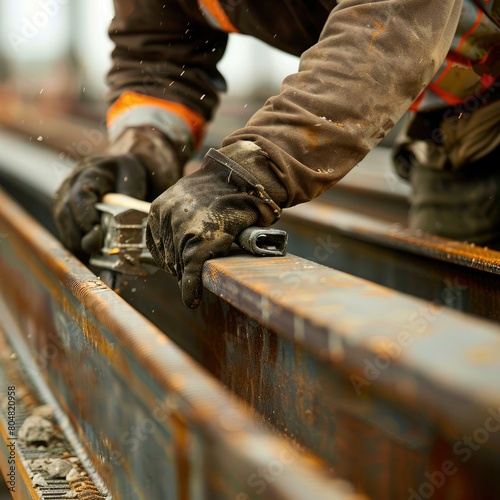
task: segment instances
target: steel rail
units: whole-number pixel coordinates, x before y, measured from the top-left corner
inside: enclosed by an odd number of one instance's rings
[[[181,306],[175,281],[160,272],[149,278],[132,280],[124,277],[118,280],[121,295],[168,334],[174,340],[229,387],[252,405],[274,427],[303,445],[373,498],[402,498],[412,488],[417,491],[446,462],[457,468],[442,485],[441,494],[455,494],[454,498],[489,498],[491,491],[497,491],[499,434],[486,431],[485,422],[494,425],[499,398],[499,326],[448,310],[444,305],[458,300],[462,285],[451,278],[442,293],[433,304],[417,300],[293,256],[287,259],[259,261],[238,257],[213,261],[206,266],[204,277],[207,290],[201,307],[195,314]],[[474,449],[465,447],[463,437],[477,435]]]
[[[114,498],[128,499],[177,498],[340,498],[359,498],[342,482],[329,478],[302,452],[297,452],[288,442],[272,435],[256,422],[251,413],[155,327],[136,312],[68,252],[4,194],[0,192],[0,232],[2,236],[0,249],[1,323],[12,347],[25,365],[39,367],[32,381],[35,386],[46,384],[61,410],[68,418],[85,448],[95,469]]]
[[[337,232],[364,241],[430,258],[444,262],[494,274],[500,274],[500,252],[482,246],[449,239],[406,228],[400,224],[382,220],[360,214],[319,201],[313,201],[306,205],[289,209],[284,216],[305,223],[314,224],[325,228],[331,232]]]
[[[278,227],[289,232],[289,250],[306,258],[411,295],[429,300],[442,301],[442,297],[448,293],[449,283],[456,283],[454,299],[445,302],[449,307],[495,320],[500,320],[500,295],[498,287],[498,276],[500,269],[500,252],[476,245],[451,240],[408,230],[400,224],[379,219],[334,206],[322,200],[314,200],[308,204],[293,208],[284,213]]]
[[[0,385],[8,390],[8,406],[0,408],[0,434],[6,446],[2,446],[0,458],[0,469],[5,471],[9,492],[13,498],[23,500],[30,498],[41,500],[62,500],[68,498],[90,497],[94,500],[103,500],[108,497],[107,492],[63,414],[58,411],[55,419],[57,404],[41,379],[37,379],[38,389],[33,386],[28,375],[38,377],[40,368],[32,364],[21,363],[20,358],[26,359],[25,353],[20,357],[11,347],[0,327]],[[50,442],[36,444],[28,443],[23,439],[24,426],[33,415],[44,416],[44,425],[49,425],[54,432]],[[43,480],[34,476],[44,471]],[[4,316],[3,326],[10,320]],[[68,466],[73,473],[66,478],[69,472]],[[57,470],[58,465],[66,468]],[[40,432],[35,429],[30,432]],[[31,478],[36,479],[36,485]]]
[[[450,310],[438,302],[430,303],[406,296],[296,257],[254,261],[234,256],[209,262],[204,271],[205,298],[195,315],[181,305],[175,281],[160,272],[146,279],[122,280],[120,294],[163,329],[168,329],[170,337],[262,414],[268,422],[318,455],[372,498],[403,498],[426,482],[426,477],[450,461],[454,472],[442,487],[443,495],[453,493],[455,499],[488,498],[491,491],[498,491],[500,433],[484,431],[485,421],[495,429],[499,418],[500,332],[498,325]],[[476,436],[481,445],[471,440],[475,451],[467,454],[466,436]],[[453,284],[447,292],[454,297]]]

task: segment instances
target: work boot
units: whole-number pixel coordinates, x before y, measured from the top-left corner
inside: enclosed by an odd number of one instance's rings
[[[456,172],[448,170],[436,170],[419,165],[415,165],[411,172],[410,179],[413,191],[409,216],[409,227],[456,240],[461,240],[490,246],[494,243],[500,241],[500,172],[499,163],[500,149],[496,148],[492,153]]]

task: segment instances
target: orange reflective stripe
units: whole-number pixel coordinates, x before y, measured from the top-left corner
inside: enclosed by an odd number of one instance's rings
[[[239,33],[239,30],[233,25],[228,16],[220,4],[218,0],[198,0],[198,4],[201,10],[205,10],[213,19],[220,27],[223,31],[230,33]]]
[[[121,95],[117,101],[110,107],[107,113],[107,124],[108,128],[124,113],[130,111],[131,109],[143,106],[153,106],[164,110],[175,115],[184,121],[192,132],[196,146],[198,146],[202,140],[206,121],[200,114],[179,103],[156,98],[136,93],[131,91],[127,91]]]
[[[409,108],[410,111],[414,111],[414,112],[418,111],[420,104],[422,101],[425,95],[425,90],[424,90],[411,105]]]
[[[456,52],[460,52],[460,50],[462,47],[465,41],[476,29],[480,23],[483,13],[483,11],[478,9],[478,15],[475,22],[471,28],[463,35],[456,49],[455,50]]]
[[[474,23],[464,34],[461,38],[456,49],[450,51],[446,58],[446,66],[437,77],[432,82],[429,86],[435,93],[449,104],[456,104],[463,101],[444,89],[437,87],[444,79],[453,67],[458,64],[465,66],[471,66],[471,62],[460,54],[460,50],[468,37],[474,32],[481,22],[483,11],[478,10],[478,14]]]
[[[452,93],[448,92],[436,85],[432,83],[428,84],[428,88],[449,105],[454,105],[459,104],[464,102],[464,100],[459,98]]]

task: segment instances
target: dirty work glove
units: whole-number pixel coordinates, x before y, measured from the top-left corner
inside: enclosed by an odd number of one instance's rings
[[[121,193],[143,200],[152,200],[181,177],[181,162],[172,145],[161,133],[149,127],[132,127],[124,130],[117,140],[109,145],[101,156],[89,157],[82,160],[62,183],[55,193],[52,204],[54,219],[62,241],[67,248],[78,253],[93,253],[100,249],[102,238],[100,227],[100,215],[94,206],[106,193],[113,192]]]
[[[146,236],[147,246],[158,265],[178,278],[184,304],[193,309],[199,305],[202,294],[202,266],[206,260],[226,254],[239,233],[251,225],[268,226],[278,219],[281,211],[279,205],[286,201],[286,191],[270,168],[270,159],[256,144],[246,141],[240,141],[219,151],[212,149],[208,152],[200,170],[180,180],[153,202],[149,215]]]

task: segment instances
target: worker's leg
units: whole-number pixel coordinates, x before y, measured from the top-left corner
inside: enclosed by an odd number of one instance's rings
[[[487,156],[471,164],[465,169],[455,172],[447,170],[436,170],[420,165],[413,167],[410,177],[413,191],[409,216],[409,224],[411,228],[454,239],[484,244],[488,244],[500,238],[500,147]]]
[[[436,113],[419,114],[409,129],[404,146],[398,149],[399,169],[400,173],[410,166],[407,172],[413,189],[408,226],[434,234],[455,239],[485,244],[500,237],[500,101],[496,101],[469,113],[446,110],[437,117]]]

